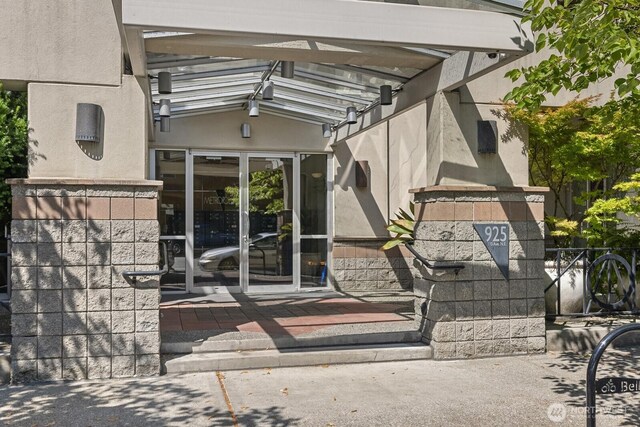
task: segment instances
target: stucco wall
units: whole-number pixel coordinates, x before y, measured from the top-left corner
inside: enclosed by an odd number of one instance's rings
[[[146,103],[143,90],[139,81],[134,76],[123,76],[123,85],[118,87],[59,84],[30,83],[28,89],[29,117],[32,158],[29,170],[29,178],[46,177],[143,179],[147,176],[146,155],[147,134],[146,127]],[[75,140],[76,103],[94,103],[102,106],[104,114],[104,136],[102,142],[78,144]]]
[[[428,150],[429,154],[427,162],[428,185],[446,185],[467,184],[503,186],[528,186],[528,165],[526,152],[522,151],[527,143],[518,136],[507,138],[511,124],[499,118],[500,106],[465,103],[461,103],[459,93],[438,93],[431,102],[433,106],[429,115]],[[496,120],[498,131],[497,154],[478,154],[477,149],[477,120]]]
[[[0,79],[9,88],[25,89],[25,82],[56,82],[113,85],[120,85],[122,64],[121,41],[116,15],[118,0],[61,0],[52,1],[32,0],[0,0],[3,22],[0,26],[0,69]]]
[[[160,132],[157,126],[155,134],[155,141],[151,143],[151,147],[180,148],[192,148],[218,150],[230,150],[324,152],[330,152],[329,139],[323,138],[320,125],[297,121],[263,113],[258,118],[249,118],[247,111],[234,111],[228,112],[171,119],[171,132]],[[251,129],[251,138],[243,139],[240,132],[241,123],[250,123]]]

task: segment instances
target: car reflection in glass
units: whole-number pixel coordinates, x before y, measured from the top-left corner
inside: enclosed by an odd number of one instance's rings
[[[249,246],[249,271],[264,274],[276,274],[277,268],[277,233],[258,233],[251,238],[251,242]],[[238,270],[240,256],[239,245],[211,249],[204,252],[199,259],[198,263],[201,269],[205,271],[215,272],[222,270]]]

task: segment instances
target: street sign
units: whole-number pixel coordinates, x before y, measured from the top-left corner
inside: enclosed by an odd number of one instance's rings
[[[509,225],[504,223],[483,223],[481,224],[474,224],[474,228],[481,238],[484,244],[494,260],[504,277],[509,280]]]

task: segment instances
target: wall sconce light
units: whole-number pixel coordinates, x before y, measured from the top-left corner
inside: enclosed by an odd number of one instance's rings
[[[351,106],[346,108],[347,117],[346,119],[348,124],[356,124],[357,122],[357,110],[355,107]]]
[[[259,115],[259,104],[258,100],[249,100],[248,105],[249,113],[249,117],[258,117]]]
[[[241,134],[242,138],[249,138],[251,137],[250,132],[251,132],[249,123],[243,123],[241,126]]]
[[[368,171],[369,167],[368,165],[368,161],[355,161],[355,169],[356,187],[360,188],[364,188],[368,187]]]
[[[323,123],[322,125],[322,129],[323,137],[326,138],[330,138],[332,134],[331,124],[327,123]]]
[[[274,96],[274,84],[271,80],[267,80],[263,82],[262,91],[262,99],[265,100],[273,100]]]
[[[314,179],[318,179],[322,178],[324,174],[321,172],[312,172],[311,175]]]
[[[160,117],[160,132],[170,132],[170,117]]]
[[[294,71],[295,67],[294,65],[294,61],[282,61],[280,62],[281,70],[281,77],[284,78],[293,79],[294,77]]]
[[[498,137],[497,124],[495,120],[477,120],[477,149],[478,153],[489,154],[495,154],[497,151],[497,141]]]
[[[158,72],[158,93],[163,94],[172,94],[172,76],[170,72]]]
[[[383,85],[379,87],[380,91],[380,105],[392,105],[392,87],[389,85]]]
[[[159,114],[160,117],[170,117],[171,115],[171,100],[166,98],[162,98],[164,99],[160,99],[160,103]]]
[[[103,111],[100,105],[88,103],[78,103],[76,113],[76,130],[75,139],[79,142],[101,142],[103,130]]]

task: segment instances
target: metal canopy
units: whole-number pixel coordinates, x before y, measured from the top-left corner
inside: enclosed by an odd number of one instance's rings
[[[123,0],[123,23],[128,49],[127,57],[134,75],[149,78],[155,116],[160,98],[171,98],[171,117],[245,109],[251,99],[259,100],[261,112],[313,123],[329,123],[340,130],[338,137],[349,136],[424,99],[437,90],[452,90],[473,79],[528,53],[532,48],[530,30],[514,15],[483,11],[422,6],[430,0],[420,0],[421,5],[393,4],[364,1],[325,0],[321,2],[242,0],[183,0],[179,2],[167,0]],[[173,90],[171,94],[158,95],[156,75],[163,70],[172,73]],[[379,106],[379,89],[380,85],[391,85],[395,96],[392,108]],[[355,107],[362,118],[359,127],[344,126],[346,107]],[[295,78],[280,78],[280,61],[295,61]],[[262,100],[260,88],[267,78],[275,84],[274,100]],[[470,2],[495,3],[517,9],[518,0],[470,0]]]

